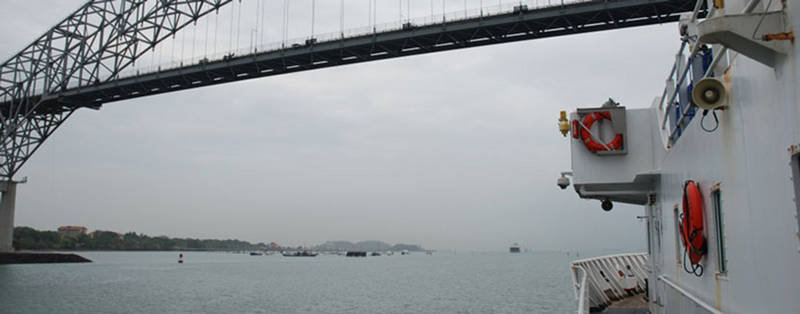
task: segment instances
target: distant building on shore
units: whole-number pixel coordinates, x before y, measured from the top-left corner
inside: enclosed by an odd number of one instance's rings
[[[85,235],[87,232],[87,228],[82,226],[62,226],[58,228],[58,233],[63,236],[70,237],[77,237],[81,235]]]

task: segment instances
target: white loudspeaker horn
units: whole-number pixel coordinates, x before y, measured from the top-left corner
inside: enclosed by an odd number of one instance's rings
[[[692,101],[700,108],[706,110],[713,110],[725,105],[726,105],[728,96],[727,90],[721,81],[715,78],[704,78],[698,82],[694,87],[691,94]]]

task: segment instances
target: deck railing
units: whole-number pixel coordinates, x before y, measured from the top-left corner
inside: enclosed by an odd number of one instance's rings
[[[701,50],[702,45],[696,42],[698,40],[691,36],[685,35],[681,38],[682,43],[676,55],[676,60],[667,77],[666,85],[659,101],[659,108],[663,114],[661,122],[661,130],[668,133],[666,140],[666,145],[669,149],[681,134],[682,131],[688,124],[694,116],[696,106],[692,102],[690,98],[690,92],[692,83],[709,76],[718,61],[720,56],[724,55],[725,49],[716,54],[711,63],[704,72],[702,77],[693,77],[690,83],[686,84],[690,73],[694,76],[693,66],[696,66],[694,62]],[[697,20],[700,9],[706,0],[698,0],[695,5],[691,19],[692,23]],[[708,12],[707,17],[714,15],[714,6],[710,6],[712,7]],[[666,127],[670,117],[673,117],[673,122],[668,130]],[[683,57],[687,48],[691,49],[690,53],[688,57]],[[674,111],[677,104],[678,110]],[[683,93],[684,97],[678,97]]]
[[[648,259],[646,253],[630,253],[605,256],[573,261],[571,265],[572,276],[575,288],[575,292],[579,307],[578,313],[589,313],[590,308],[603,308],[613,301],[620,300],[627,296],[618,274],[619,270],[627,271],[627,267],[630,266],[636,284],[640,290],[645,290],[647,274],[645,266]]]
[[[588,300],[588,292],[589,290],[586,284],[587,280],[586,270],[581,266],[577,266],[573,272],[574,281],[580,283],[576,285],[576,297],[578,300],[578,314],[586,314],[590,313],[590,303]],[[580,276],[580,280],[576,280],[575,276]]]
[[[691,89],[692,83],[714,75],[714,71],[720,60],[727,56],[728,48],[724,47],[713,53],[710,64],[703,64],[702,75],[694,75],[693,67],[697,66],[694,61],[699,57],[703,44],[697,41],[696,36],[685,35],[682,39],[682,43],[676,55],[676,60],[667,77],[666,85],[658,103],[661,114],[661,131],[666,135],[665,144],[668,149],[672,147],[694,116],[697,107],[691,100]],[[714,17],[717,12],[715,7],[710,0],[698,0],[694,8],[691,18],[692,23],[698,19],[703,3],[707,3],[708,10],[705,19]],[[750,0],[741,13],[746,14],[752,12],[760,0]],[[667,129],[667,121],[669,121],[671,116],[674,122]],[[687,48],[691,49],[688,57],[683,57]],[[691,72],[693,77],[689,83],[685,84]],[[682,92],[685,96],[683,100],[679,96]],[[676,104],[680,110],[675,109]]]

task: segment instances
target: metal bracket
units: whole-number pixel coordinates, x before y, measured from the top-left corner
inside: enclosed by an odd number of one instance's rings
[[[699,42],[710,44],[720,44],[770,67],[775,67],[778,57],[787,54],[793,41],[793,33],[787,30],[784,12],[780,11],[771,12],[727,15],[711,18],[697,24],[699,38]]]

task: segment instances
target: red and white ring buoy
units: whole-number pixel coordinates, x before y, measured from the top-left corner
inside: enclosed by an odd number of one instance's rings
[[[623,142],[623,138],[622,134],[616,134],[614,138],[610,142],[603,144],[596,142],[592,137],[588,130],[590,129],[594,122],[605,119],[611,121],[611,117],[610,112],[607,111],[603,112],[593,112],[589,114],[584,118],[583,123],[584,128],[581,129],[580,136],[586,147],[592,152],[616,150],[620,149]]]

